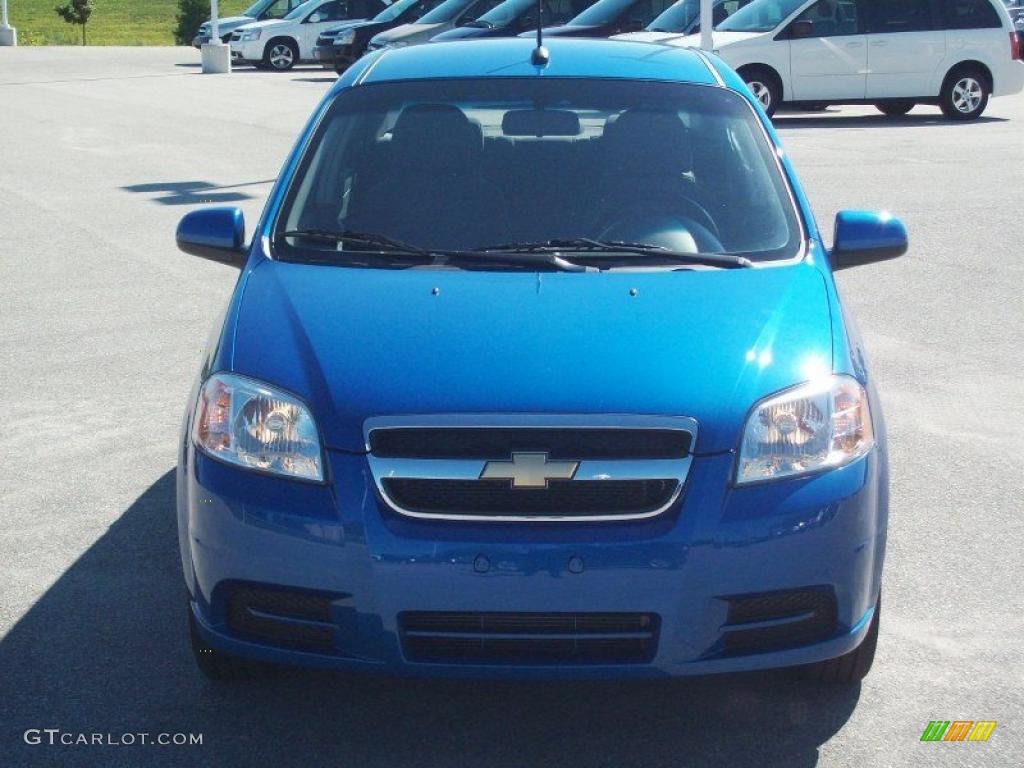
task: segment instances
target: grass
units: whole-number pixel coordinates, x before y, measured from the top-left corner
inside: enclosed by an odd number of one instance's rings
[[[92,15],[86,29],[88,45],[174,45],[173,31],[176,24],[177,0],[94,0]],[[81,43],[81,27],[64,22],[54,11],[54,7],[65,4],[66,0],[8,0],[10,23],[17,29],[19,45],[77,45]],[[219,0],[219,12],[222,17],[236,15],[250,4],[253,0]]]

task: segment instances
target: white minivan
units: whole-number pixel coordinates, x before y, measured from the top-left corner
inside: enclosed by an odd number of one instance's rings
[[[715,51],[742,76],[770,116],[780,104],[873,104],[886,115],[904,115],[919,103],[938,104],[947,117],[964,121],[980,117],[990,97],[1018,93],[1024,88],[1024,68],[1021,45],[1002,0],[754,0],[718,25],[713,34]],[[697,35],[664,41],[671,45],[699,46]]]

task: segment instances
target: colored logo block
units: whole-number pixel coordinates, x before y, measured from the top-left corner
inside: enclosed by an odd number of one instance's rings
[[[997,721],[930,721],[921,736],[920,741],[987,741],[997,724]]]

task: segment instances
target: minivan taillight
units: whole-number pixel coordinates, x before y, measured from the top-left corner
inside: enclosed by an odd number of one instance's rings
[[[1016,31],[1010,31],[1011,53],[1011,58],[1014,60],[1024,60],[1024,45],[1022,42],[1021,38],[1024,34]]]

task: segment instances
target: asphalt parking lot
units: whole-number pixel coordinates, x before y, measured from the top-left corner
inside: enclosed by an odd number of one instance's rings
[[[843,273],[839,282],[865,333],[889,423],[893,487],[883,622],[876,666],[863,685],[850,689],[823,688],[771,674],[651,682],[510,684],[387,680],[297,672],[234,687],[215,687],[198,676],[188,647],[174,516],[173,468],[178,425],[206,337],[228,297],[236,271],[178,253],[172,236],[179,216],[204,203],[238,204],[253,223],[297,132],[335,77],[311,67],[283,75],[243,70],[229,77],[200,77],[195,52],[184,49],[0,49],[0,520],[0,715],[4,765],[147,765],[534,766],[787,766],[1018,765],[1024,746],[1024,608],[1019,571],[1024,534],[1021,498],[1024,336],[1024,260],[1020,259],[1024,95],[994,100],[982,121],[967,125],[944,122],[936,108],[920,107],[904,119],[888,120],[867,107],[781,115],[775,120],[825,230],[841,207],[887,208],[904,217],[911,234],[912,252],[901,260]],[[203,746],[56,746],[24,744],[23,733],[34,728],[76,733],[202,733]],[[921,732],[934,719],[996,720],[999,724],[987,743],[920,743]]]

